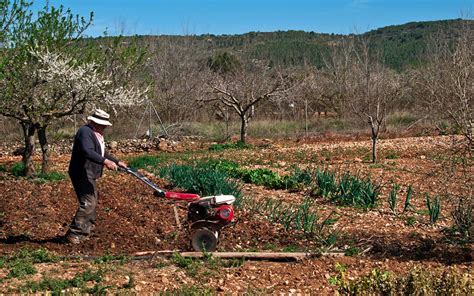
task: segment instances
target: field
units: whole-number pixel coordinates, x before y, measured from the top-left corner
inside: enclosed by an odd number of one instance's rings
[[[289,141],[254,140],[248,147],[212,146],[196,143],[184,145],[175,152],[151,151],[144,153],[117,153],[121,158],[137,164],[158,184],[166,189],[187,190],[169,178],[159,176],[159,169],[175,164],[181,166],[196,163],[220,163],[213,169],[224,171],[241,190],[234,223],[222,231],[218,251],[253,252],[309,252],[323,255],[294,262],[257,261],[245,259],[223,260],[206,253],[203,259],[191,259],[180,256],[179,251],[191,251],[186,232],[177,227],[171,202],[156,198],[148,187],[130,175],[108,171],[98,183],[99,191],[98,221],[92,238],[78,246],[63,243],[62,239],[78,205],[69,179],[26,178],[13,176],[12,170],[21,159],[3,151],[0,157],[0,293],[51,291],[87,292],[162,293],[171,295],[294,294],[332,295],[336,292],[346,293],[398,285],[406,285],[410,291],[444,291],[448,294],[474,295],[473,270],[474,245],[471,238],[464,237],[454,219],[460,198],[464,198],[461,208],[469,208],[472,196],[474,170],[471,159],[458,157],[452,150],[457,138],[445,136],[389,139],[380,141],[380,161],[376,164],[370,163],[370,141],[343,139],[328,139]],[[339,181],[344,177],[374,190],[373,204],[366,200],[359,202],[323,187],[321,179],[332,175]],[[52,170],[66,175],[69,155],[64,153],[52,155],[53,165]],[[139,251],[175,250],[172,256],[133,256]],[[182,218],[186,213],[184,205],[178,204],[178,212]],[[147,166],[144,160],[155,162]]]

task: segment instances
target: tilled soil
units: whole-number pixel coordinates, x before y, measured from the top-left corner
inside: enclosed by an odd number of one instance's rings
[[[338,236],[336,247],[343,250],[356,247],[359,251],[355,257],[317,258],[294,263],[256,262],[245,262],[242,266],[218,269],[203,282],[191,276],[184,269],[171,265],[158,269],[154,261],[130,261],[110,275],[110,282],[122,282],[132,273],[136,281],[134,291],[139,292],[169,291],[184,285],[202,284],[224,294],[254,293],[258,294],[297,293],[330,294],[335,289],[327,281],[337,274],[334,267],[337,263],[346,265],[350,279],[368,272],[375,268],[403,273],[414,267],[446,269],[453,267],[473,275],[474,245],[451,243],[443,230],[450,228],[453,223],[450,213],[455,200],[443,200],[442,218],[433,226],[423,211],[412,211],[406,215],[394,215],[388,208],[386,200],[387,189],[384,189],[381,204],[377,210],[368,211],[347,207],[339,207],[320,199],[316,200],[318,211],[323,218],[332,212],[338,214],[338,221],[332,226]],[[69,180],[41,184],[30,180],[14,178],[7,172],[1,173],[0,184],[0,254],[9,255],[23,247],[36,248],[42,247],[61,255],[98,256],[106,254],[131,254],[142,251],[170,250],[187,251],[192,250],[185,227],[181,230],[176,224],[173,212],[173,202],[155,197],[151,189],[130,175],[109,171],[98,181],[99,199],[97,224],[90,239],[77,246],[64,243],[63,237],[76,210],[77,201]],[[412,184],[417,191],[438,193],[447,188],[456,195],[473,184],[463,184],[462,179],[453,179],[448,185],[439,169],[442,164],[432,155],[441,154],[449,145],[449,138],[401,139],[382,141],[381,146],[397,153],[397,160],[381,160],[382,166],[372,166],[359,160],[367,150],[356,150],[367,145],[362,142],[286,144],[281,142],[269,149],[227,152],[216,156],[244,161],[250,159],[264,159],[263,165],[275,164],[283,168],[292,163],[306,164],[312,153],[327,160],[333,168],[341,167],[341,163],[351,163],[349,170],[366,172],[374,176],[382,176],[387,180],[395,180],[401,184]],[[237,210],[235,221],[222,231],[218,251],[249,251],[316,250],[320,245],[294,231],[286,232],[281,225],[271,223],[260,214]],[[274,190],[247,184],[244,188],[244,195],[260,200],[271,198],[288,203],[302,202],[305,193]],[[62,276],[85,268],[91,264],[83,261],[76,263],[49,263],[39,268],[41,275]],[[66,171],[68,156],[53,156],[54,170]],[[21,284],[21,280],[9,279],[0,284],[0,292]],[[9,167],[20,158],[2,157],[0,164]],[[179,216],[184,220],[186,216],[186,205],[177,201]],[[424,208],[424,198],[418,198],[412,202],[419,209]],[[168,186],[162,179],[153,178],[162,187]],[[305,158],[297,158],[299,151],[304,151]],[[4,276],[6,270],[0,268],[0,278]],[[408,223],[412,217],[416,223]]]

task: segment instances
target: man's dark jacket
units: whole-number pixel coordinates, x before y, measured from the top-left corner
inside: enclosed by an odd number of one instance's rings
[[[75,135],[71,159],[69,166],[69,174],[71,178],[83,179],[96,179],[102,175],[103,169],[103,164],[106,158],[118,164],[118,160],[112,156],[106,153],[102,157],[101,152],[101,148],[98,140],[91,125],[88,124],[81,127]]]

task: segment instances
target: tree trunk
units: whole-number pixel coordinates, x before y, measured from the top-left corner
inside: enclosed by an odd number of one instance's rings
[[[377,143],[378,137],[376,135],[372,135],[372,162],[375,163],[377,162]]]
[[[42,154],[42,174],[45,174],[49,172],[49,145],[47,141],[46,132],[46,130],[47,126],[43,126],[39,128],[38,129],[38,137],[41,148]]]
[[[22,161],[25,167],[25,171],[24,172],[25,176],[29,177],[33,175],[35,171],[34,165],[32,160],[32,156],[34,152],[35,138],[34,139],[35,128],[33,124],[31,123],[21,123],[23,131],[25,147],[23,152]]]
[[[242,143],[246,143],[247,134],[248,128],[248,118],[244,113],[241,117],[241,133],[240,140]]]

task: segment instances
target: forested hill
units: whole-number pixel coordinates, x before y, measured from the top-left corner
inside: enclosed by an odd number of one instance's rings
[[[252,32],[236,35],[209,35],[175,36],[140,36],[140,38],[153,43],[169,42],[177,45],[190,41],[202,53],[220,51],[238,52],[253,58],[265,58],[278,65],[289,66],[308,64],[319,67],[323,65],[322,55],[330,50],[331,46],[339,41],[343,35],[298,31],[277,31],[275,32]],[[446,20],[408,23],[401,25],[389,26],[370,31],[361,35],[369,37],[372,45],[381,55],[382,61],[389,67],[399,71],[414,66],[424,60],[427,46],[434,38],[445,38],[449,39],[457,34],[464,24],[474,28],[474,21],[458,19],[454,20]]]

